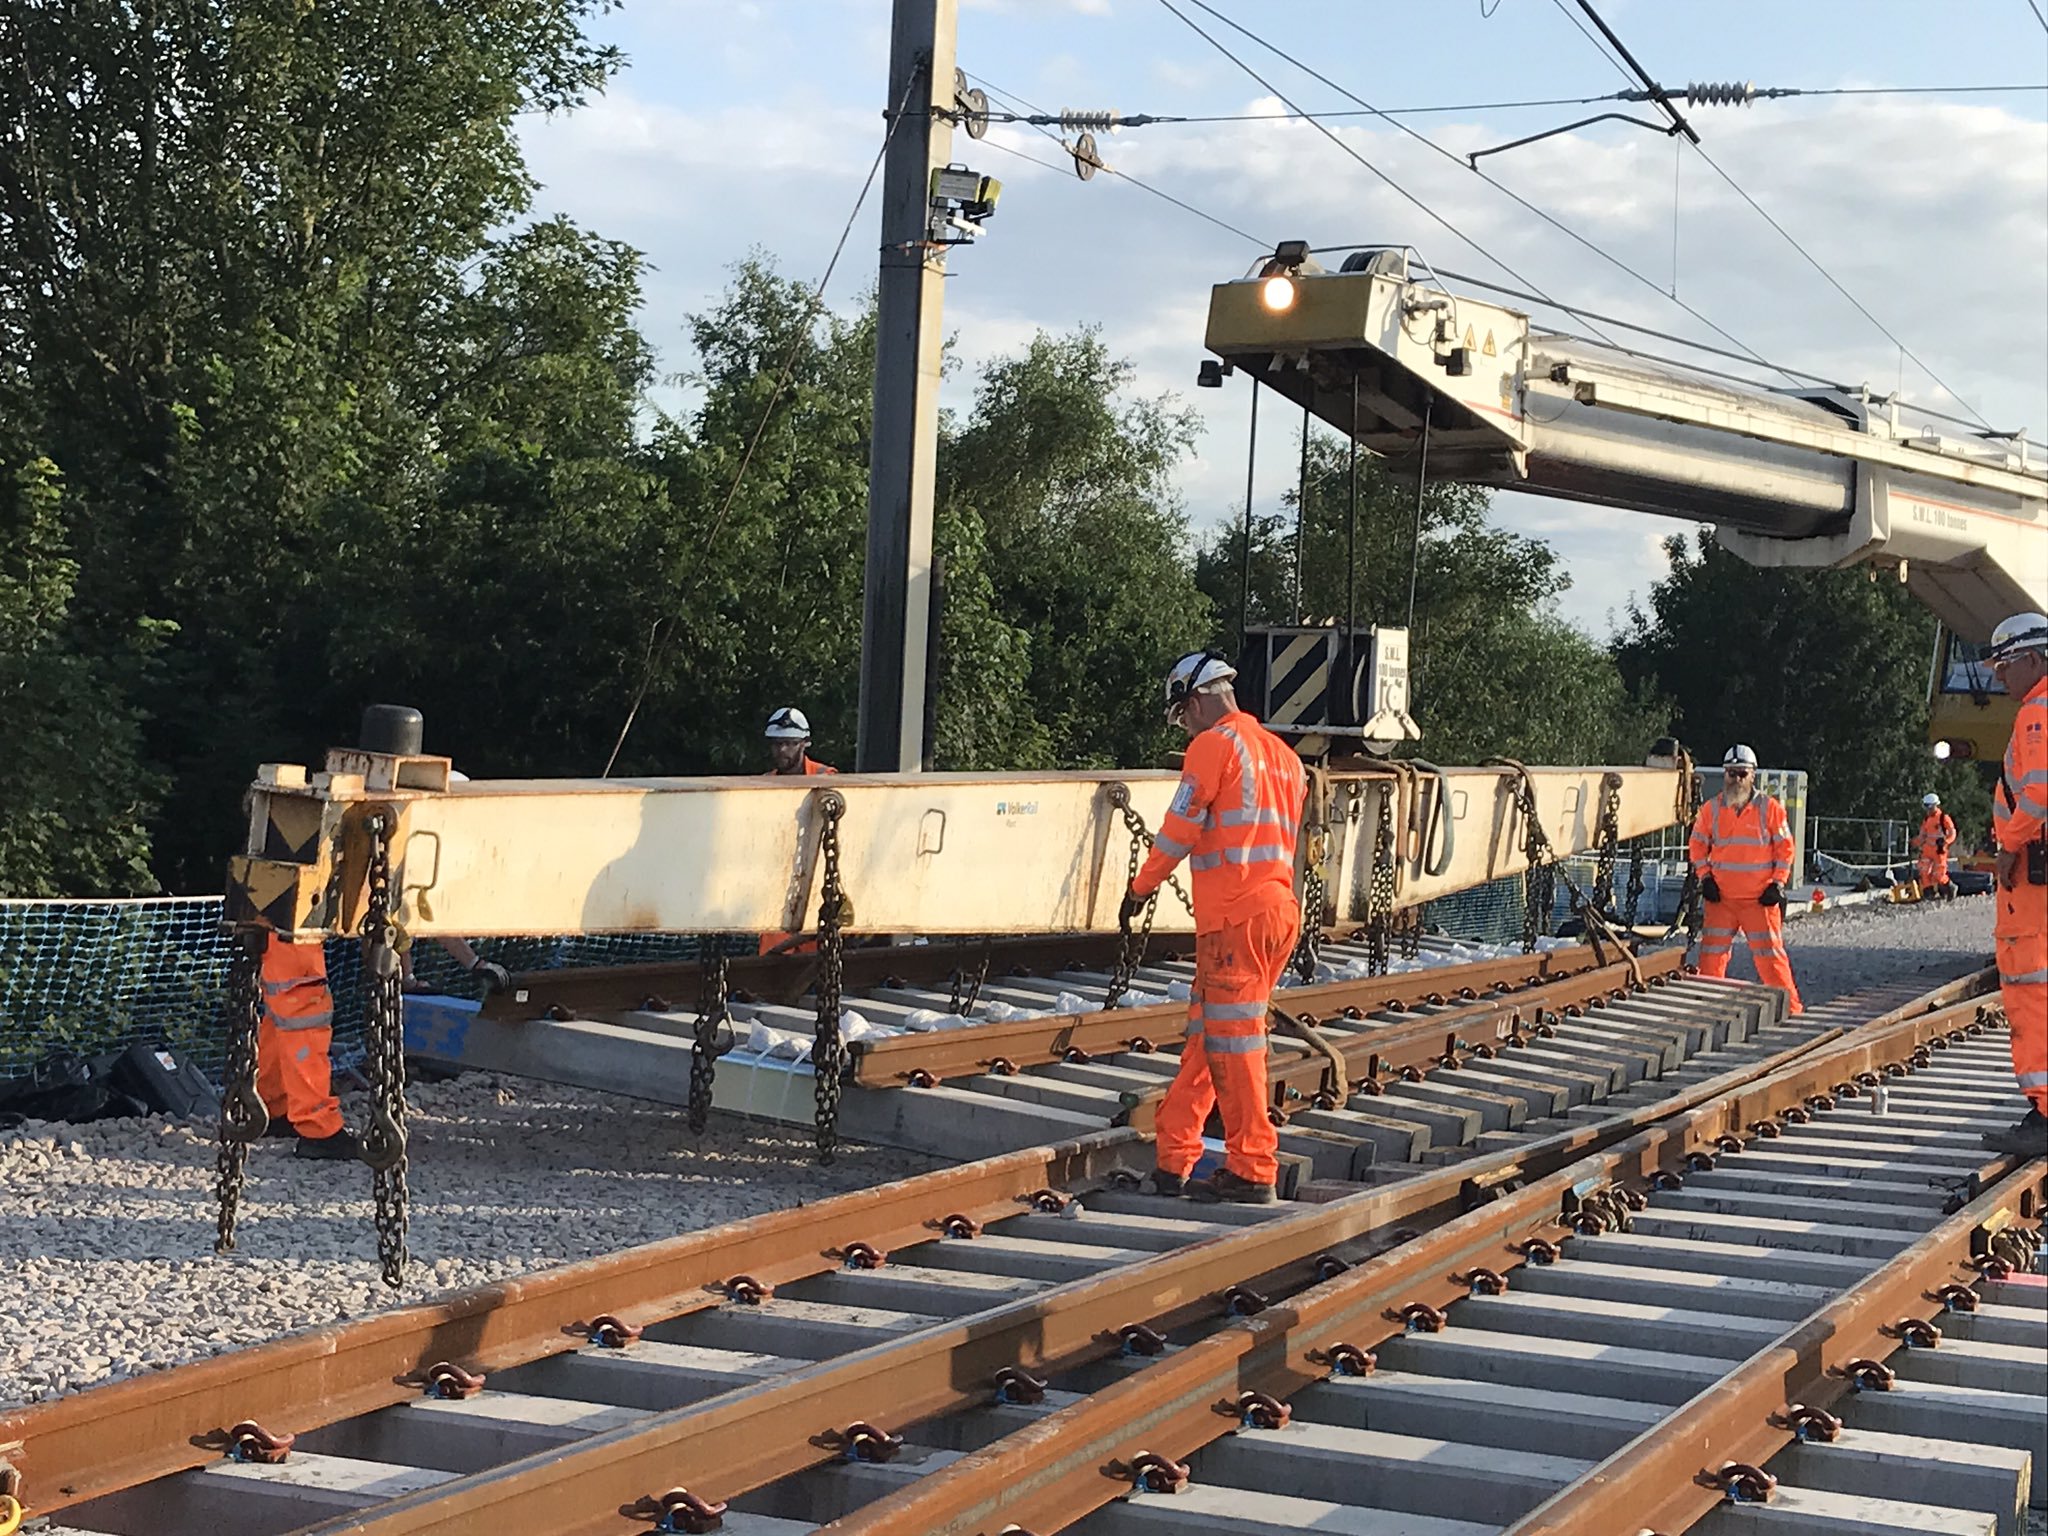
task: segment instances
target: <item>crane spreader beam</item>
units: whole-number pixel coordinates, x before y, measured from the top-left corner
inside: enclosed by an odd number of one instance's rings
[[[477,781],[450,782],[448,758],[330,751],[325,772],[267,764],[251,791],[246,848],[229,865],[227,921],[301,940],[361,933],[374,817],[387,827],[395,920],[411,936],[662,932],[713,933],[802,932],[816,926],[827,811],[837,806],[838,861],[851,932],[925,935],[1113,931],[1126,883],[1130,840],[1118,801],[1158,828],[1179,778],[1171,772]],[[1396,906],[1408,906],[1518,872],[1526,866],[1516,770],[1449,768],[1441,781],[1404,765],[1327,772],[1327,837],[1304,837],[1302,858],[1317,844],[1336,923],[1368,921],[1385,803]],[[1609,791],[1621,840],[1670,825],[1680,813],[1683,783],[1676,769],[1529,768],[1541,829],[1561,855],[1595,847]],[[1178,900],[1163,892],[1155,926],[1184,932],[1192,923]]]

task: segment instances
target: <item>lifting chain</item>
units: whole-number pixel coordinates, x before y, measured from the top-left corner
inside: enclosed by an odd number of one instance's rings
[[[1420,907],[1414,907],[1403,914],[1404,918],[1400,931],[1402,958],[1413,960],[1419,956],[1424,929],[1423,913]]]
[[[1121,946],[1104,1003],[1104,1010],[1118,1008],[1148,950],[1160,891],[1156,889],[1144,904],[1141,924],[1135,933],[1120,913]],[[1130,836],[1125,891],[1129,890],[1137,877],[1144,854],[1152,846],[1153,838],[1142,817],[1130,804],[1127,788],[1117,783],[1109,788],[1110,803],[1117,807]],[[1169,875],[1167,881],[1189,913],[1193,915],[1193,903],[1176,875]]]
[[[1329,836],[1328,828],[1329,794],[1327,777],[1321,767],[1306,767],[1305,813],[1301,834],[1306,850],[1301,883],[1301,915],[1298,942],[1291,963],[1301,983],[1313,982],[1319,960],[1328,913],[1324,868],[1328,856]]]
[[[1525,897],[1521,939],[1523,954],[1535,953],[1538,935],[1547,933],[1555,898],[1556,867],[1549,840],[1542,827],[1532,781],[1525,767],[1508,759],[1488,759],[1488,764],[1503,764],[1516,774],[1511,796],[1524,825]]]
[[[403,1037],[401,935],[391,915],[390,822],[387,812],[369,817],[368,887],[362,932],[366,1062],[371,1088],[371,1112],[361,1143],[361,1158],[372,1170],[378,1251],[385,1285],[400,1287],[407,1259],[408,1196],[407,1115]]]
[[[842,1091],[844,1055],[840,1026],[843,967],[842,900],[839,825],[847,804],[836,791],[820,793],[822,874],[818,934],[819,972],[816,1021],[811,1061],[815,1076],[815,1132],[819,1163],[831,1164],[838,1139],[837,1125]]]
[[[1624,913],[1624,925],[1631,929],[1637,927],[1640,899],[1645,890],[1644,864],[1645,860],[1645,838],[1639,837],[1631,841],[1631,847]]]
[[[257,1044],[262,1012],[261,957],[268,939],[264,932],[251,930],[238,933],[226,998],[227,1058],[218,1140],[216,1190],[218,1201],[216,1253],[233,1252],[248,1146],[268,1129],[268,1115],[257,1088]]]
[[[951,995],[948,1012],[954,1016],[968,1017],[978,1004],[979,994],[985,982],[991,961],[992,944],[985,941],[980,963],[969,986],[964,968],[956,969],[953,975]]]
[[[1381,788],[1373,870],[1370,881],[1367,926],[1368,972],[1372,975],[1385,975],[1389,968],[1395,888],[1394,841],[1392,806],[1395,797],[1393,784],[1389,782]]]
[[[721,1026],[730,1029],[728,958],[715,935],[706,935],[701,939],[700,984],[699,1006],[694,1027],[690,1085],[688,1093],[687,1112],[689,1129],[699,1133],[705,1131],[712,1105]]]
[[[1619,848],[1619,823],[1621,800],[1621,782],[1619,774],[1603,774],[1601,807],[1596,828],[1596,858],[1592,897],[1593,906],[1606,914],[1614,910],[1616,862]]]

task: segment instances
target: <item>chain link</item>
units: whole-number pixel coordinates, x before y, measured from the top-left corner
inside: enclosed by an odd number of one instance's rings
[[[1646,889],[1644,872],[1645,860],[1645,837],[1639,837],[1631,840],[1624,914],[1624,925],[1631,929],[1637,927],[1640,899]]]
[[[970,986],[966,981],[965,968],[956,969],[953,974],[949,1013],[966,1018],[978,1004],[979,994],[986,980],[991,961],[992,945],[985,941],[983,954]]]
[[[1134,933],[1127,917],[1119,913],[1121,940],[1104,1005],[1105,1011],[1119,1007],[1137,969],[1147,952],[1155,916],[1159,892],[1156,888],[1144,901],[1141,927]],[[1150,840],[1142,819],[1125,800],[1121,806],[1122,816],[1130,835],[1125,890],[1130,891],[1140,870],[1141,860]]]
[[[231,1253],[236,1247],[236,1227],[249,1145],[268,1130],[268,1115],[257,1088],[257,1046],[262,1010],[260,959],[268,940],[264,932],[251,930],[238,933],[226,997],[227,1059],[218,1136],[216,1192],[218,1201],[216,1253]]]
[[[1596,860],[1592,896],[1593,906],[1603,912],[1613,912],[1615,893],[1615,870],[1619,846],[1619,821],[1621,802],[1621,787],[1618,775],[1604,775],[1601,807],[1596,830]]]
[[[706,935],[701,939],[700,984],[699,1006],[693,1033],[691,1075],[687,1104],[688,1126],[695,1133],[706,1129],[713,1100],[720,1027],[730,1025],[728,959],[715,935]]]
[[[842,796],[828,790],[820,795],[822,875],[818,932],[819,972],[816,1021],[811,1059],[815,1076],[815,1135],[819,1163],[830,1165],[837,1145],[844,1055],[840,1026],[843,969],[842,896],[840,866],[839,822],[846,808]]]
[[[372,1170],[378,1250],[384,1284],[395,1289],[402,1284],[406,1264],[409,1216],[407,1126],[403,1032],[401,936],[391,915],[390,820],[381,813],[371,815],[367,893],[362,938],[364,967],[366,1063],[371,1086],[371,1115],[362,1139],[360,1157]]]
[[[1310,854],[1303,871],[1300,935],[1292,963],[1299,980],[1305,984],[1313,981],[1319,963],[1324,931],[1327,920],[1327,900],[1323,870],[1322,836],[1320,832],[1311,839]]]
[[[1380,796],[1373,871],[1370,879],[1367,926],[1368,973],[1374,975],[1385,975],[1389,967],[1395,888],[1394,843],[1392,807],[1395,796],[1391,782],[1383,786]]]

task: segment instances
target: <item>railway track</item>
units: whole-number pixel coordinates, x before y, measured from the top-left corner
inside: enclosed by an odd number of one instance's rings
[[[680,1239],[0,1416],[0,1451],[52,1531],[410,1532],[709,1530],[764,1536],[817,1528],[875,1533],[1318,1529],[1360,1536],[1784,1530],[2006,1532],[2041,1476],[2041,1399],[2013,1387],[2046,1368],[2040,1287],[2020,1275],[1985,1280],[1965,1260],[2029,1261],[2044,1168],[1982,1154],[1975,1134],[2010,1115],[2004,1040],[1978,1020],[1980,976],[1910,1000],[1895,987],[1784,1022],[1768,989],[1676,978],[1615,1000],[1594,972],[1581,1014],[1531,1008],[1491,1057],[1472,1051],[1290,1126],[1341,1140],[1405,1087],[1443,1090],[1405,1103],[1461,1109],[1440,1156],[1365,1163],[1370,1179],[1304,1178],[1298,1202],[1257,1210],[1164,1202],[1116,1187],[1150,1152],[1128,1126]],[[1947,1335],[1931,1350],[1917,1325],[1932,1316]],[[1896,1498],[1899,1466],[1923,1499]],[[1856,1499],[1885,1506],[1853,1525]]]

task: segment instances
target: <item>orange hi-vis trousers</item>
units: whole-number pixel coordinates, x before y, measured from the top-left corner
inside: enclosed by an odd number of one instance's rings
[[[1246,1181],[1271,1185],[1278,1180],[1278,1132],[1269,1119],[1266,1018],[1272,992],[1292,953],[1299,933],[1300,914],[1291,892],[1281,887],[1272,899],[1233,924],[1198,936],[1187,1033],[1178,1072],[1156,1116],[1157,1167],[1185,1178],[1201,1160],[1203,1127],[1213,1106],[1220,1113],[1226,1141],[1226,1169]]]
[[[326,977],[324,954],[321,944],[293,945],[271,938],[266,945],[261,968],[263,1011],[257,1036],[258,1091],[272,1118],[283,1117],[301,1136],[322,1140],[345,1129],[338,1098],[332,1093],[330,1052],[334,1003]]]
[[[1729,967],[1734,939],[1738,931],[1746,937],[1760,981],[1780,988],[1787,993],[1791,1015],[1804,1011],[1783,941],[1783,907],[1761,907],[1753,895],[1718,902],[1706,901],[1698,968],[1701,975],[1725,978]]]
[[[2023,861],[2014,890],[1995,889],[1994,941],[2001,986],[2001,1002],[2009,1023],[2011,1059],[2020,1090],[2040,1113],[2048,1116],[2048,886],[2029,885]]]

